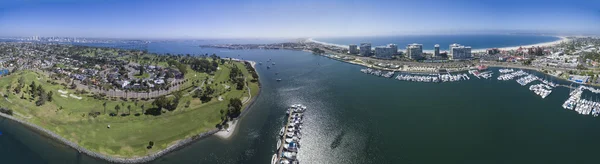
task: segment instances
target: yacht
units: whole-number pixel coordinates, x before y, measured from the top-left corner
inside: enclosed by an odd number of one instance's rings
[[[282,144],[280,139],[278,139],[277,146],[277,150],[279,150],[281,146],[281,144]]]
[[[290,163],[287,159],[281,158],[283,159],[280,159],[279,163],[282,164],[289,164]]]
[[[298,153],[285,151],[284,153],[283,151],[283,156],[288,159],[295,159],[297,154]]]
[[[295,152],[299,151],[298,150],[298,144],[294,142],[290,142],[292,143],[286,144],[284,145],[284,149],[288,151]]]
[[[279,133],[279,136],[283,136],[285,127],[282,127]]]
[[[276,164],[278,160],[277,155],[278,154],[273,154],[271,161],[271,164]]]

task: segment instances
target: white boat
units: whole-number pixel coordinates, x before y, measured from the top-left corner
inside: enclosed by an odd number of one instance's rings
[[[295,159],[297,154],[298,153],[292,152],[287,152],[287,151],[283,153],[283,156],[288,159]]]
[[[280,139],[278,139],[277,145],[277,149],[278,151],[281,147],[281,143],[282,144]]]
[[[285,127],[282,127],[279,133],[279,136],[283,136]]]
[[[289,137],[293,137],[294,135],[294,133],[293,132],[290,132],[286,133],[286,136]]]
[[[271,164],[276,164],[278,160],[277,155],[278,154],[273,154],[271,162]]]
[[[283,158],[279,160],[279,163],[282,164],[289,164],[290,162],[286,159]]]

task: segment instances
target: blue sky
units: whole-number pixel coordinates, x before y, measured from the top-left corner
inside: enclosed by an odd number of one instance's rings
[[[353,36],[458,33],[515,31],[572,34],[600,34],[600,1],[588,0],[548,1],[530,0],[505,0],[501,1],[473,0],[434,1],[428,0],[374,0],[370,1],[336,0],[225,0],[218,1],[207,0],[1,0],[0,4],[0,36],[59,36],[125,38],[232,38],[295,37]]]

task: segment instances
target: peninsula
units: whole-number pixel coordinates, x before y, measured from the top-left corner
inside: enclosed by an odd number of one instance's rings
[[[439,45],[435,46],[433,52],[424,51],[422,45],[416,43],[408,45],[406,49],[400,50],[397,45],[391,43],[386,46],[377,46],[373,48],[370,43],[361,43],[361,45],[342,45],[320,42],[307,37],[290,42],[267,44],[225,44],[199,45],[203,47],[237,49],[267,49],[276,50],[283,49],[290,50],[307,51],[317,55],[322,55],[329,58],[345,62],[379,70],[413,73],[435,73],[458,72],[474,69],[482,65],[487,66],[513,68],[536,70],[551,75],[567,80],[584,78],[589,80],[577,83],[596,85],[600,71],[598,67],[600,60],[600,38],[590,37],[562,37],[558,41],[515,47],[493,48],[473,50],[469,47],[458,44],[449,45],[451,50],[439,51]]]
[[[91,156],[112,162],[127,163],[147,162],[203,137],[222,131],[228,131],[229,122],[234,121],[244,113],[258,95],[260,86],[258,75],[254,68],[254,62],[220,57],[215,54],[194,55],[186,54],[157,54],[144,51],[42,43],[0,42],[0,63],[2,67],[0,82],[3,89],[0,93],[4,98],[0,103],[2,116],[27,125],[37,131]]]

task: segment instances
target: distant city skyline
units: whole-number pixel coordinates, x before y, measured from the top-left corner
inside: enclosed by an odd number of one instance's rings
[[[386,0],[370,1],[313,0],[291,1],[256,0],[252,1],[205,1],[121,0],[85,0],[81,1],[69,0],[9,0],[0,2],[0,36],[15,37],[40,36],[115,38],[166,39],[235,38],[277,38],[394,35],[487,33],[546,33],[563,35],[600,34],[600,2],[582,0],[560,1],[522,1],[512,0],[493,2],[483,2],[462,0],[446,1],[390,1]]]

